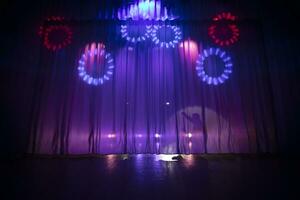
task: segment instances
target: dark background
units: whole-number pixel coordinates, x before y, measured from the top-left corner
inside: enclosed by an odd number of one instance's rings
[[[59,15],[76,19],[102,19],[109,15],[111,10],[121,5],[122,1],[88,0],[82,1],[72,0],[14,1],[2,0],[0,4],[1,12],[1,46],[0,50],[1,110],[1,124],[0,155],[6,157],[13,157],[23,155],[26,151],[28,139],[29,119],[32,104],[35,75],[39,65],[39,48],[41,41],[37,34],[38,28],[46,16]],[[176,0],[174,1],[164,1],[167,5],[173,8],[187,20],[208,19],[215,13],[223,11],[231,11],[246,20],[256,20],[261,23],[270,74],[281,82],[281,88],[273,88],[274,102],[282,105],[279,109],[275,109],[274,113],[277,123],[277,129],[280,134],[280,153],[284,155],[296,155],[300,153],[298,120],[299,106],[298,73],[299,63],[299,37],[297,13],[299,8],[294,1],[283,1],[279,2],[254,0],[250,1],[200,0]],[[203,6],[210,9],[201,9]],[[203,12],[198,12],[200,8]]]

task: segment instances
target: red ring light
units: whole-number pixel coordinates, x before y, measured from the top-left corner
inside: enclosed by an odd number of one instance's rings
[[[50,26],[45,30],[44,37],[44,43],[45,47],[51,50],[55,51],[63,48],[71,44],[72,36],[73,35],[71,30],[68,26],[62,25],[60,26]],[[55,32],[59,32],[60,33],[60,37],[63,37],[63,39],[59,41],[54,41],[51,37]]]
[[[208,29],[208,33],[214,42],[215,43],[221,46],[228,46],[233,44],[238,41],[238,40],[240,33],[239,29],[238,29],[237,25],[236,25],[231,22],[235,22],[237,17],[233,15],[230,12],[226,13],[224,12],[217,15],[212,19],[215,23],[211,25]]]
[[[49,16],[51,17],[47,17],[45,21],[48,22],[61,22],[65,20],[65,19],[64,17],[56,16]],[[39,27],[38,35],[42,37],[44,33],[45,29],[44,31],[44,27],[43,25]]]
[[[46,48],[53,51],[59,50],[67,46],[72,43],[71,42],[73,35],[72,31],[70,27],[66,25],[49,25],[48,27],[40,26],[38,35],[39,34],[42,38],[43,36],[43,43]],[[47,22],[61,22],[65,20],[65,18],[64,17],[56,16],[51,16],[46,19]]]
[[[233,15],[229,12],[228,13],[224,12],[222,13],[221,13],[217,15],[213,18],[213,21],[219,21],[225,19],[223,20],[236,21],[236,19],[237,17]]]

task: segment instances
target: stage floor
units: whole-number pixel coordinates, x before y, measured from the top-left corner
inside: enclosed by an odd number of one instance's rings
[[[107,155],[107,156],[72,158],[29,158],[16,160],[7,165],[9,177],[12,181],[12,192],[7,191],[11,199],[19,199],[42,200],[48,199],[55,200],[60,199],[65,200],[69,199],[74,200],[102,200],[106,199],[121,200],[125,199],[132,200],[156,200],[191,199],[195,200],[210,199],[241,199],[290,199],[290,194],[293,190],[292,179],[299,180],[296,173],[299,168],[299,162],[271,157],[239,156],[230,155],[222,156],[217,155],[195,156],[188,155],[177,161],[172,161],[172,155]]]

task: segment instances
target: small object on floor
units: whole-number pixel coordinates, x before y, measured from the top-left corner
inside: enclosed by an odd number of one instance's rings
[[[182,160],[184,158],[180,155],[179,155],[172,157],[172,160]]]
[[[129,158],[127,154],[121,156],[122,158],[122,160],[128,160],[128,158]]]

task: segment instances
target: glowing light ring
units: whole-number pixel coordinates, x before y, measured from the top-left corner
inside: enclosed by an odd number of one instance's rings
[[[112,77],[114,68],[115,68],[114,64],[114,61],[111,54],[109,53],[104,53],[104,50],[102,49],[98,50],[95,50],[94,54],[93,55],[89,49],[87,52],[82,54],[80,61],[79,59],[78,73],[79,77],[85,82],[90,85],[92,85],[96,86],[101,85]],[[99,55],[97,54],[106,56],[105,57],[106,64],[108,65],[108,69],[106,71],[103,76],[95,77],[93,77],[87,73],[85,69],[86,63],[86,58],[90,56]]]
[[[231,57],[226,55],[226,52],[221,50],[218,48],[211,48],[203,50],[202,54],[200,54],[198,59],[196,62],[196,68],[197,74],[201,79],[204,83],[205,82],[210,85],[212,84],[214,85],[218,85],[224,83],[228,78],[229,80],[229,76],[232,72],[232,69],[233,65],[231,61]],[[214,55],[219,57],[224,63],[225,68],[224,69],[223,73],[219,76],[218,77],[214,77],[207,75],[204,69],[204,62],[207,58],[208,57],[212,55]]]
[[[50,22],[61,22],[65,20],[65,19],[64,17],[56,16],[52,16],[45,19],[47,20],[45,21]],[[44,32],[44,26],[40,26],[39,29],[38,35],[41,36],[43,36]]]
[[[128,26],[126,25],[121,25],[121,34],[122,38],[124,38],[129,42],[133,43],[145,41],[148,37],[149,38],[152,31],[152,26],[148,26],[147,24],[145,32],[143,35],[137,37],[131,36],[129,35],[128,30]]]
[[[231,13],[229,12],[225,13],[227,12],[223,12],[217,15],[213,18],[213,21],[218,21],[223,20],[236,21],[236,18],[238,18]]]
[[[152,41],[157,45],[158,45],[163,48],[164,47],[168,48],[170,47],[175,48],[175,45],[179,43],[179,42],[182,38],[182,33],[179,27],[176,26],[166,25],[167,26],[163,25],[164,26],[155,25],[154,27],[153,25],[153,30],[151,35],[152,37]],[[158,30],[162,29],[163,28],[169,28],[173,31],[175,36],[174,39],[168,42],[162,41],[160,41],[157,35]]]
[[[223,40],[217,37],[217,29],[216,31],[217,25],[211,25],[208,30],[209,30],[209,35],[213,40],[215,43],[221,46],[225,46],[224,45],[228,46],[238,41],[239,34],[239,30],[236,25],[232,24],[233,25],[228,25],[228,27],[231,32],[231,37],[229,39]]]
[[[219,44],[217,45],[224,46],[224,45],[228,46],[238,41],[238,40],[240,33],[239,29],[238,29],[237,25],[233,24],[228,24],[227,27],[230,31],[231,33],[231,37],[227,39],[222,39],[217,36],[218,35],[217,26],[220,24],[216,24],[221,21],[226,21],[235,22],[237,17],[233,15],[229,12],[228,13],[222,12],[224,13],[219,14],[213,18],[213,21],[217,22],[208,28],[208,32],[209,36],[213,39],[214,43]]]
[[[68,26],[62,25],[57,25],[59,26],[53,25],[55,26],[49,26],[49,27],[45,29],[44,34],[44,44],[46,47],[47,48],[54,51],[57,50],[61,49],[71,44],[71,42],[73,34],[71,30]],[[66,34],[66,38],[60,43],[53,43],[51,40],[50,42],[49,36],[53,31],[57,31],[58,30],[62,31]]]

